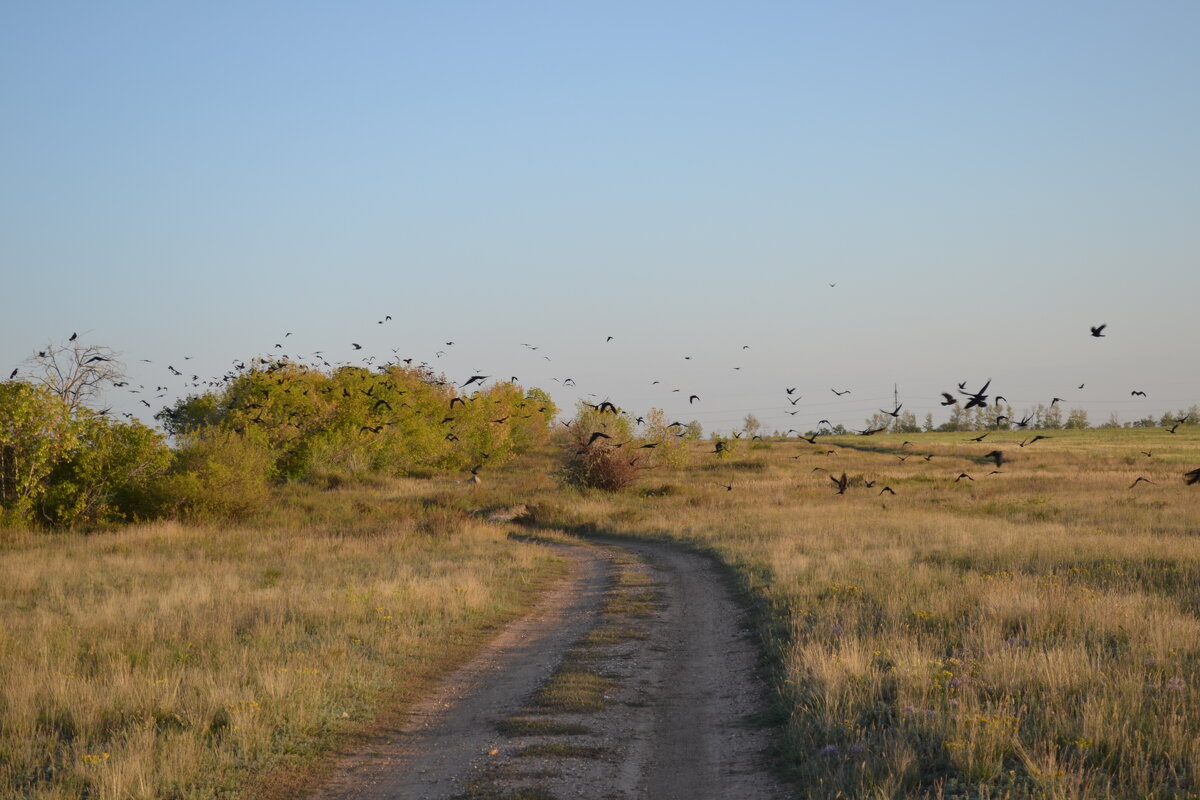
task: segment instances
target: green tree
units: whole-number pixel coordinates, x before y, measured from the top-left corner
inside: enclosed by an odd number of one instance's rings
[[[32,521],[47,490],[47,480],[57,464],[79,445],[68,404],[46,387],[22,382],[11,381],[0,384],[0,512],[8,523]]]
[[[741,431],[748,437],[756,436],[761,428],[761,422],[751,413],[747,413],[744,419]]]
[[[1079,408],[1072,408],[1069,412],[1067,420],[1065,424],[1065,429],[1085,429],[1089,427],[1087,411]]]

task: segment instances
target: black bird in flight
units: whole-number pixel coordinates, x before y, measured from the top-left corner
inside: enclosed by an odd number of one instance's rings
[[[72,337],[69,337],[68,341],[72,342],[76,341],[77,337],[77,332],[73,332],[71,336]]]
[[[1168,432],[1171,434],[1175,434],[1176,430],[1180,425],[1184,424],[1188,420],[1185,418],[1176,422],[1172,427],[1168,428]]]
[[[947,406],[955,404],[959,401],[949,393],[943,392],[941,394],[945,399],[941,403],[942,406]]]
[[[1152,452],[1146,451],[1139,451],[1141,454],[1149,458],[1153,456]]]
[[[824,424],[830,427],[832,427],[832,423],[828,420],[826,419],[822,419],[818,421],[818,425]]]
[[[1004,455],[1002,451],[998,450],[993,450],[983,457],[992,459],[997,467],[1000,467],[1004,461]]]
[[[733,488],[732,484],[727,485],[727,484],[718,483],[714,484],[727,490],[732,492]]]
[[[612,336],[607,336],[606,341],[606,342],[611,341],[612,341],[614,337]]]
[[[355,350],[361,350],[362,348],[361,344],[356,343],[352,343],[352,348]]]
[[[974,407],[986,407],[987,394],[985,394],[990,384],[990,378],[977,393],[972,393],[960,388],[960,393],[970,398],[963,408],[968,409]]]
[[[880,496],[886,492],[894,496],[896,493],[892,490],[890,486],[886,486],[881,489],[879,494]]]
[[[601,432],[597,431],[592,434],[587,443],[588,448],[595,442],[599,439],[610,439],[612,438],[608,435]]]
[[[885,428],[881,427],[879,428],[869,428],[862,430],[855,430],[860,435],[865,436],[869,436],[885,430]]]
[[[1184,474],[1185,481],[1187,485],[1193,485],[1200,484],[1200,467]]]
[[[1028,444],[1030,445],[1040,440],[1045,439],[1051,438],[1051,437],[1040,435],[1036,435],[1031,439],[1023,442],[1019,444],[1020,447],[1024,447]]]
[[[1083,383],[1081,383],[1077,388],[1081,390],[1084,388],[1085,384]]]
[[[1102,324],[1098,326],[1091,327],[1091,336],[1098,338],[1104,338],[1103,330],[1107,327],[1107,324]]]
[[[728,447],[725,442],[721,441],[716,441],[713,453],[715,454],[719,454],[726,451]]]
[[[846,394],[849,394],[851,390],[839,391],[831,388],[831,391],[836,395],[840,397]]]
[[[790,395],[794,393],[798,387],[786,388],[785,386],[785,390],[788,395]]]
[[[693,404],[695,402],[700,400],[700,398],[696,395],[691,395],[689,398],[689,404]]]
[[[1138,483],[1143,482],[1154,484],[1156,483],[1148,479],[1143,476],[1139,476],[1129,487],[1131,489],[1135,487]]]
[[[789,403],[794,406],[803,398],[801,397],[798,397],[794,398],[787,398]]]
[[[18,369],[14,369],[10,375],[9,379],[10,381],[14,379],[17,375],[19,371],[19,367]]]
[[[1139,396],[1146,397],[1146,393],[1144,391],[1136,390],[1131,391],[1131,396]]]
[[[1018,428],[1024,428],[1028,426],[1033,419],[1033,415],[1029,414],[1021,420],[1014,423]]]
[[[955,480],[955,482],[959,482],[961,479],[965,478],[971,481],[975,481],[968,473],[962,472]]]
[[[1063,399],[1058,397],[1054,397],[1051,402],[1050,406],[1053,407],[1056,403],[1063,402]]]
[[[989,433],[984,433],[978,437],[972,438],[966,441],[975,442],[981,442],[985,437],[989,435]]]
[[[802,436],[798,437],[802,440],[814,445],[816,444],[816,439],[820,434],[814,433],[810,438]]]
[[[843,472],[840,478],[834,478],[831,474],[830,479],[837,487],[839,495],[844,495],[849,485],[849,481],[845,472]]]
[[[490,376],[477,375],[473,375],[468,378],[468,380],[461,385],[462,389],[469,385],[476,382],[481,382],[488,379]]]
[[[893,411],[886,411],[880,408],[880,412],[891,416],[897,419],[903,404],[898,404]]]

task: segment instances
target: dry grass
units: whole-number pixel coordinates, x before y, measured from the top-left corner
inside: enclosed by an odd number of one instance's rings
[[[553,529],[675,539],[712,551],[730,565],[754,607],[771,664],[784,740],[782,759],[805,797],[890,797],[1184,798],[1200,793],[1200,489],[1183,485],[1181,473],[1200,465],[1200,430],[1186,425],[1173,437],[1160,430],[1061,432],[1023,449],[1016,433],[997,433],[974,445],[964,433],[830,438],[819,448],[793,440],[716,459],[707,443],[695,443],[691,467],[657,470],[652,487],[616,494],[559,488],[551,453],[508,466],[474,489],[447,481],[411,481],[337,493],[338,503],[300,490],[276,504],[275,517],[245,529],[154,527],[95,537],[16,537],[0,548],[0,797],[234,797],[250,771],[312,758],[341,731],[370,717],[396,675],[437,672],[477,630],[516,610],[527,581],[547,572],[543,552],[463,513],[527,503],[529,532],[553,535]],[[995,476],[981,455],[997,447],[1013,459]],[[848,493],[837,496],[828,474],[849,476]],[[521,736],[540,720],[512,720]],[[647,592],[631,578],[625,593]],[[1156,482],[1128,488],[1138,475]]]
[[[380,489],[314,493],[299,490],[256,526],[236,528],[155,525],[90,537],[9,534],[0,552],[0,798],[180,798],[289,796],[295,775],[309,773],[340,736],[361,729],[385,706],[403,702],[474,647],[489,630],[519,612],[560,567],[542,548],[508,539],[504,531],[449,508],[429,508],[406,498],[430,487],[409,481]]]
[[[996,433],[976,445],[960,434],[828,438],[823,449],[792,440],[718,461],[699,443],[690,469],[657,472],[654,490],[623,494],[565,493],[545,485],[527,499],[541,510],[539,522],[576,530],[672,538],[712,550],[732,566],[759,612],[764,645],[772,653],[787,767],[807,797],[912,797],[1178,798],[1200,796],[1200,487],[1185,487],[1181,474],[1200,465],[1200,434],[1190,425],[1171,437],[1161,430],[1054,432],[1052,438],[1020,449],[1018,433]],[[982,455],[998,447],[1011,459],[996,476]],[[839,497],[828,475],[847,472],[848,494]],[[1156,482],[1129,488],[1138,475]],[[953,482],[964,471],[975,479]]]

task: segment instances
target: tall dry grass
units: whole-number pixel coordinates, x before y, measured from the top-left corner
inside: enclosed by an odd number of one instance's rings
[[[659,471],[641,490],[615,496],[542,490],[543,517],[547,524],[681,540],[715,552],[732,567],[760,609],[763,637],[774,658],[778,711],[785,728],[783,760],[805,797],[904,797],[1181,798],[1200,794],[1200,487],[1184,486],[1181,473],[1200,465],[1200,434],[1189,426],[1170,437],[1164,430],[1055,432],[1051,438],[1021,449],[1017,433],[999,433],[976,445],[960,434],[828,438],[817,447],[796,441],[771,443],[719,461],[698,444],[689,470]],[[1011,459],[996,475],[982,455],[999,446]],[[845,471],[851,487],[840,497],[828,477]],[[1156,482],[1129,488],[1138,475]]]
[[[0,555],[0,798],[192,798],[288,796],[342,735],[361,729],[386,705],[403,702],[470,649],[488,629],[517,613],[558,566],[544,549],[508,539],[504,530],[450,508],[429,507],[412,500],[413,482],[395,482],[371,489],[320,493],[299,489],[283,494],[270,518],[242,527],[153,525],[94,536],[7,534]]]

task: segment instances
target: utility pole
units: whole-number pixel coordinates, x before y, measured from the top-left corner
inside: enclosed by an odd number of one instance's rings
[[[894,401],[893,408],[899,408],[898,393],[898,384],[894,384]]]

